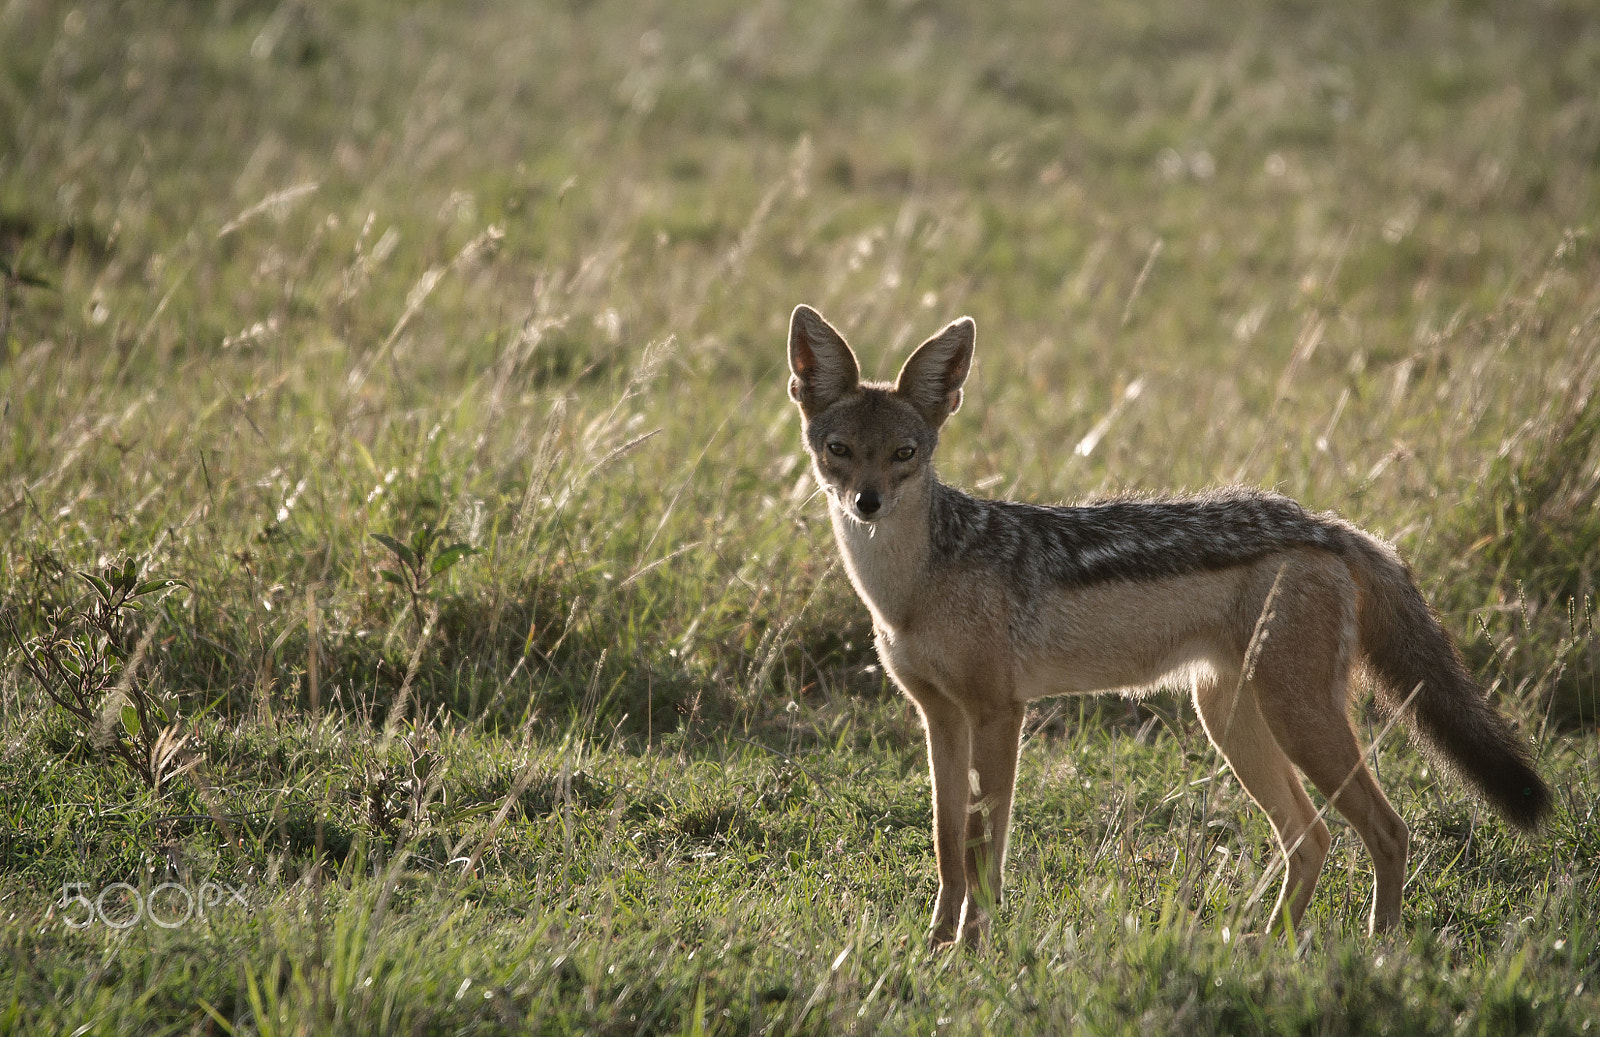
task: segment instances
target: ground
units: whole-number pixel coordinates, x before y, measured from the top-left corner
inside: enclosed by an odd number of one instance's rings
[[[1286,0],[967,4],[909,0],[772,3],[50,3],[21,0],[0,16],[0,1033],[1063,1033],[1570,1033],[1598,1018],[1594,576],[1600,557],[1600,247],[1600,25],[1580,0],[1317,4]],[[935,882],[922,732],[875,664],[865,612],[843,578],[785,393],[784,328],[795,303],[814,304],[852,338],[869,376],[890,376],[910,347],[961,313],[978,321],[977,365],[938,454],[943,477],[977,492],[1042,502],[1247,482],[1336,511],[1394,541],[1498,705],[1516,717],[1558,793],[1546,831],[1517,836],[1356,701],[1351,714],[1415,839],[1402,927],[1381,940],[1363,935],[1369,861],[1343,825],[1301,934],[1251,943],[1279,875],[1267,828],[1178,699],[1044,701],[1027,726],[1006,905],[984,950],[934,956],[924,946]]]

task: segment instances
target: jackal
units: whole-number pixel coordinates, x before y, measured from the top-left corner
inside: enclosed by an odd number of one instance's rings
[[[1278,494],[1236,487],[1193,496],[1126,498],[1061,508],[979,499],[939,482],[931,461],[945,420],[959,408],[974,349],[975,323],[963,316],[920,345],[891,384],[863,383],[852,348],[814,309],[801,305],[793,313],[788,340],[789,392],[801,411],[804,437],[850,580],[872,616],[879,659],[921,714],[927,737],[939,885],[930,927],[933,944],[978,940],[999,897],[1025,704],[1043,696],[1111,690],[1139,694],[1162,684],[1188,686],[1207,734],[1271,824],[1288,867],[1272,918],[1298,927],[1331,844],[1329,833],[1294,770],[1297,766],[1354,827],[1371,855],[1376,880],[1368,928],[1379,931],[1399,921],[1409,833],[1365,765],[1348,716],[1350,673],[1359,663],[1374,681],[1380,708],[1403,717],[1427,757],[1469,785],[1513,825],[1531,832],[1550,807],[1550,793],[1509,721],[1489,703],[1391,546],[1329,513],[1314,514]]]

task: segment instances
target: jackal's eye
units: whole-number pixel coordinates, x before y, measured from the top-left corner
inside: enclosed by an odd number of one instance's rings
[[[850,452],[848,446],[841,442],[837,441],[831,441],[826,445],[829,452],[835,456],[842,457],[848,456]]]
[[[909,460],[914,456],[916,447],[908,445],[903,446],[896,450],[893,456],[895,460],[903,462]]]

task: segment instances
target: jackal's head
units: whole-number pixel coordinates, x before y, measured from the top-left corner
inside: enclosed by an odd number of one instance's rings
[[[788,352],[791,374],[789,393],[801,409],[805,442],[820,483],[849,517],[869,523],[889,516],[909,485],[932,478],[931,459],[942,424],[959,407],[974,348],[975,323],[964,316],[921,345],[909,358],[893,384],[862,382],[856,356],[841,335],[814,309],[801,304],[791,318]]]

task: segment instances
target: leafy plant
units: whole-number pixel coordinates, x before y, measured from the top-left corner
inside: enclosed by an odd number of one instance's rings
[[[21,269],[20,261],[15,263],[8,261],[4,256],[0,256],[0,344],[5,344],[9,335],[13,305],[12,298],[14,290],[21,288],[54,288],[53,284],[45,278]]]
[[[50,616],[50,632],[24,640],[10,612],[5,617],[24,669],[59,707],[72,717],[78,730],[106,755],[120,761],[153,790],[199,762],[182,753],[190,737],[182,734],[175,696],[160,692],[158,682],[139,674],[145,650],[154,631],[153,622],[138,641],[130,645],[131,618],[153,604],[156,596],[187,583],[173,578],[144,579],[135,560],[129,556],[121,566],[107,566],[100,575],[86,570],[77,573],[95,592],[88,608],[64,608]]]
[[[424,623],[424,603],[437,597],[435,581],[466,557],[477,553],[477,549],[463,542],[446,543],[444,534],[433,523],[424,523],[404,542],[389,534],[376,533],[371,536],[388,549],[397,563],[394,568],[380,568],[379,575],[385,580],[401,588],[410,598],[412,617],[420,637]]]

